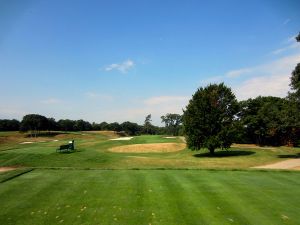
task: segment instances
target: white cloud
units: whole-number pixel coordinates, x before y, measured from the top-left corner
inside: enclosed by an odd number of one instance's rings
[[[50,99],[41,100],[40,102],[43,104],[48,104],[46,105],[51,104],[56,104],[61,103],[61,100],[54,98],[48,98]]]
[[[289,89],[289,85],[291,73],[294,69],[296,65],[300,60],[300,53],[297,54],[280,58],[280,59],[261,65],[252,68],[251,74],[251,78],[243,81],[240,85],[233,87],[238,99],[243,100],[249,98],[254,98],[260,95],[265,96],[273,96],[282,97],[286,96]]]
[[[135,63],[131,60],[129,59],[121,63],[114,63],[105,67],[105,71],[109,71],[116,70],[122,73],[126,73],[135,66]]]
[[[289,83],[290,81],[289,76],[282,74],[284,75],[273,75],[269,76],[255,77],[245,81],[240,85],[237,87],[233,88],[234,91],[238,100],[245,100],[249,98],[254,98],[260,95],[263,96],[271,96],[284,97],[286,96],[289,89]]]

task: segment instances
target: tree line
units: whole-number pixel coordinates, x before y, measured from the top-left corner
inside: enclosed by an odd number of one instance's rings
[[[115,122],[111,123],[104,122],[98,123],[95,122],[91,123],[82,119],[78,120],[65,119],[61,119],[57,121],[53,118],[48,118],[42,115],[36,114],[29,114],[25,115],[21,121],[14,119],[10,120],[8,119],[4,119],[0,120],[0,131],[12,131],[31,132],[34,137],[39,134],[43,131],[101,131],[105,130],[118,132],[122,132],[126,134],[131,136],[143,134],[163,134],[178,135],[180,127],[180,122],[171,122],[182,116],[175,114],[169,114],[162,116],[162,120],[166,123],[166,127],[161,127],[153,125],[151,118],[151,114],[146,116],[145,121],[143,125],[127,121],[122,123]]]

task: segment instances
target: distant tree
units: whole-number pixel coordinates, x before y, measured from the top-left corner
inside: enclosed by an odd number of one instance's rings
[[[74,131],[75,121],[68,119],[62,119],[58,121],[58,125],[60,130],[65,131]]]
[[[151,121],[151,114],[150,114],[146,116],[145,121],[143,127],[143,133],[148,134],[155,134],[156,132],[156,130],[155,125],[154,127],[151,123],[152,119]]]
[[[1,119],[0,122],[0,131],[18,131],[20,128],[20,122],[18,120],[12,119],[13,120],[5,119]]]
[[[98,124],[95,122],[94,122],[90,125],[92,125],[92,130],[98,131],[102,129],[101,128],[100,124]]]
[[[48,119],[44,116],[36,114],[29,114],[24,116],[21,122],[20,130],[23,131],[31,131],[31,134],[34,134],[35,136],[43,130],[48,130]]]
[[[128,135],[132,136],[136,135],[140,133],[142,128],[138,124],[127,121],[125,122],[124,122],[121,124],[122,130],[126,132]]]
[[[182,122],[182,116],[178,114],[173,114],[169,113],[161,117],[163,123],[165,123],[166,130],[167,134],[170,134],[176,136],[178,135],[180,129],[180,125]]]
[[[87,131],[92,129],[92,125],[88,122],[81,119],[82,120],[76,120],[74,126],[73,130],[74,129],[76,131]]]
[[[187,143],[188,147],[194,150],[198,150],[202,148],[207,148],[213,155],[216,148],[229,148],[234,137],[234,120],[235,116],[238,111],[238,104],[236,99],[230,88],[226,87],[223,83],[219,84],[211,84],[204,88],[199,88],[193,96],[185,110],[183,116],[183,124],[185,131]]]
[[[48,120],[48,130],[54,131],[59,130],[59,128],[58,124],[55,120],[54,118],[47,118]]]
[[[109,130],[108,127],[108,123],[107,122],[103,122],[99,124],[102,131],[103,130]]]
[[[107,129],[113,131],[118,132],[122,130],[122,129],[121,125],[117,122],[113,122],[113,123],[108,124],[107,128],[109,128]]]

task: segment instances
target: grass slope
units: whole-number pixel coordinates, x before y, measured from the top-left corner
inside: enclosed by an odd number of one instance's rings
[[[37,169],[0,184],[0,197],[1,201],[0,224],[12,225],[25,224],[70,224],[74,225],[79,224],[135,224],[139,225],[146,224],[173,224],[265,224],[299,224],[300,218],[299,210],[300,198],[300,173],[296,172],[229,171],[181,170],[55,170]]]

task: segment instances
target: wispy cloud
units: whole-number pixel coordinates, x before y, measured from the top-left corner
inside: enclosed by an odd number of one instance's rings
[[[289,85],[291,73],[300,59],[300,53],[294,55],[283,57],[277,60],[261,65],[252,68],[250,75],[250,77],[237,86],[233,87],[238,99],[243,100],[248,98],[252,98],[256,97],[260,95],[265,96],[272,96],[285,97],[289,89]]]
[[[233,70],[226,72],[225,75],[212,77],[206,80],[201,82],[203,86],[213,82],[224,82],[232,87],[237,96],[238,100],[243,100],[248,98],[252,98],[256,97],[260,95],[267,96],[271,95],[272,96],[285,97],[290,89],[289,85],[291,74],[295,67],[300,61],[300,52],[292,55],[285,56],[275,60],[270,61],[264,64],[258,65],[252,67]],[[238,77],[243,81],[236,83]]]
[[[276,55],[280,54],[289,50],[295,49],[299,48],[297,49],[300,49],[300,43],[294,42],[296,43],[293,43],[289,45],[282,48],[277,49],[271,52],[271,54]]]
[[[110,71],[116,70],[122,73],[126,73],[135,66],[135,63],[131,60],[129,59],[121,63],[114,63],[105,67],[104,70],[109,72]]]
[[[296,36],[298,35],[294,34],[296,35],[293,35],[288,38],[284,41],[285,44],[289,44],[293,42],[293,44],[296,40]]]
[[[46,105],[53,104],[57,104],[63,102],[59,99],[53,98],[48,98],[50,99],[41,100],[40,102],[43,104],[48,104]]]
[[[254,69],[252,68],[243,68],[241,69],[228,71],[225,75],[226,77],[231,78],[235,78],[247,73],[249,73]]]
[[[84,94],[86,95],[85,96],[91,99],[95,99],[105,101],[112,101],[114,99],[113,96],[108,95],[104,94],[101,94],[93,92],[88,92]]]
[[[287,18],[283,23],[283,25],[287,25],[291,20],[292,19]]]

